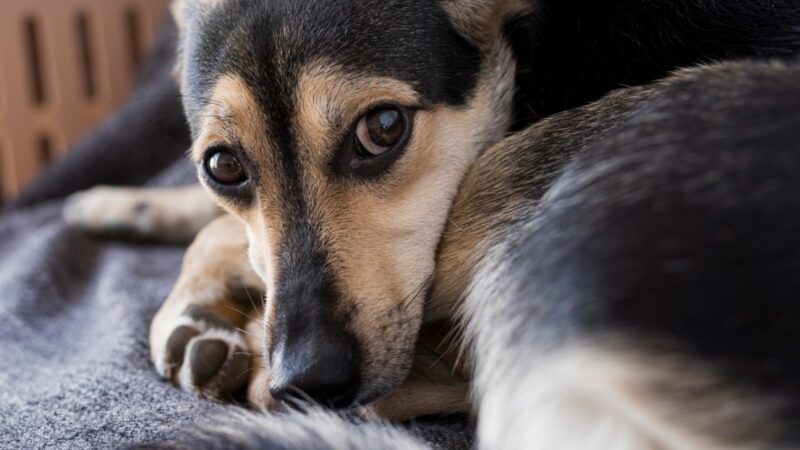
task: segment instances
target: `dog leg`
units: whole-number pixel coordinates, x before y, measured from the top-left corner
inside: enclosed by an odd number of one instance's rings
[[[434,381],[426,378],[424,374],[412,374],[407,381],[390,394],[382,399],[362,409],[362,417],[373,419],[380,419],[400,422],[424,416],[466,413],[470,412],[469,389],[469,383],[462,381],[455,382]]]
[[[449,323],[441,321],[423,325],[415,350],[415,356],[410,374],[403,384],[385,397],[363,408],[362,415],[367,418],[379,418],[392,421],[403,421],[423,416],[467,413],[471,410],[470,393],[470,386],[466,367],[462,366],[463,358],[459,353],[461,346],[453,340],[454,334]]]
[[[68,199],[63,212],[64,219],[69,225],[84,229],[95,234],[155,239],[163,241],[186,242],[190,240],[207,224],[223,212],[199,185],[177,188],[125,188],[101,186],[74,194]]]
[[[254,355],[260,354],[260,335],[248,340],[248,334],[257,333],[262,325],[263,312],[261,302],[264,291],[263,283],[253,270],[247,257],[248,240],[243,226],[234,216],[225,216],[216,220],[203,229],[187,251],[180,277],[168,298],[153,320],[150,336],[152,358],[159,373],[185,390],[209,398],[222,399],[243,390],[253,376],[263,376],[263,370],[252,370],[262,364]]]

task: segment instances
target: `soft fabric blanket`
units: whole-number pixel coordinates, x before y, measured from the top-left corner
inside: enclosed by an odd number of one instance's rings
[[[240,415],[243,408],[200,400],[159,379],[149,361],[147,336],[150,321],[178,275],[184,248],[153,244],[146,245],[97,239],[65,227],[60,215],[64,195],[97,184],[122,184],[177,185],[193,182],[192,169],[181,157],[189,142],[177,91],[170,75],[174,26],[168,25],[130,103],[44,175],[0,215],[0,449],[37,448],[109,448],[171,443],[178,448],[198,445],[198,436],[190,431],[207,423],[223,423],[228,430],[237,428],[262,429],[262,435],[245,441],[229,436],[228,444],[283,448],[363,448],[429,446],[440,448],[464,448],[470,445],[470,428],[464,418],[420,420],[397,430],[381,424],[354,424],[323,413],[261,418]]]

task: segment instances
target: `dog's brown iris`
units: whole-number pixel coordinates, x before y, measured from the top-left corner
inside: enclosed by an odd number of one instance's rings
[[[210,155],[206,163],[206,169],[209,175],[217,182],[224,185],[240,184],[246,180],[246,175],[244,169],[238,159],[232,154],[224,150],[219,150]]]
[[[382,154],[393,148],[404,136],[406,125],[404,117],[402,113],[396,109],[378,109],[364,115],[360,120],[357,126],[356,132],[359,154],[364,157],[377,156]]]

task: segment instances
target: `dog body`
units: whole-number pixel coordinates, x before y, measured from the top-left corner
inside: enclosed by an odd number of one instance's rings
[[[800,69],[797,65],[733,63],[682,71],[658,84],[611,93],[600,102],[550,117],[490,150],[473,166],[457,199],[444,238],[432,298],[437,298],[436,285],[465,293],[460,306],[474,358],[476,398],[480,399],[479,434],[483,448],[796,448],[797,413],[796,346],[800,331],[792,320],[800,285],[800,249],[796,235],[800,227],[800,117],[795,111],[800,94]],[[502,215],[475,215],[476,211],[502,202]],[[474,264],[464,254],[480,255]],[[533,174],[522,167],[543,168]]]
[[[155,319],[151,334],[152,356],[160,373],[188,390],[220,399],[246,386],[252,403],[272,407],[301,398],[339,408],[368,404],[371,411],[389,419],[466,410],[467,370],[450,370],[466,362],[475,371],[481,442],[487,449],[514,446],[601,448],[720,447],[787,442],[792,416],[791,351],[774,352],[775,340],[795,341],[791,328],[781,322],[800,256],[787,230],[796,229],[797,128],[788,120],[798,76],[794,66],[735,64],[683,71],[662,82],[643,86],[681,66],[740,57],[790,57],[800,48],[800,10],[793,2],[639,1],[580,2],[479,0],[328,2],[229,0],[184,0],[174,8],[182,29],[180,79],[195,143],[191,152],[204,185],[230,214],[212,223],[189,249],[180,281]],[[102,230],[111,220],[142,230],[129,216],[170,217],[171,202],[154,195],[110,209],[108,198],[124,192],[76,198],[67,217]],[[680,411],[709,411],[721,404],[738,406],[699,423]],[[466,356],[457,362],[443,336],[461,338],[464,331]],[[188,232],[218,213],[206,207],[201,218],[180,221]],[[720,426],[735,426],[750,433],[751,441],[720,433]],[[771,82],[778,87],[760,96],[758,87]],[[775,393],[787,393],[786,404],[772,400]],[[597,369],[590,383],[584,372]]]

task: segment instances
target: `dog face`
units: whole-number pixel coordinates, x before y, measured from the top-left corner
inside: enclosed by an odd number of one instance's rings
[[[271,394],[280,399],[291,397],[294,389],[321,403],[340,408],[372,401],[398,385],[407,375],[422,318],[424,299],[433,270],[436,248],[460,180],[479,153],[502,138],[510,120],[514,63],[495,23],[501,2],[380,0],[304,1],[292,0],[184,0],[175,7],[182,29],[180,65],[184,104],[194,138],[192,153],[201,181],[221,204],[247,224],[252,264],[267,284],[265,357],[269,364]]]

